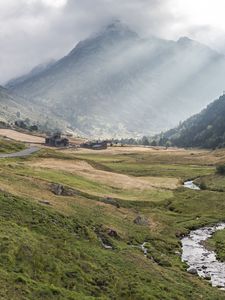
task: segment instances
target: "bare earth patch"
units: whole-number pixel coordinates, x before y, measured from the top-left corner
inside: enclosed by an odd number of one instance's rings
[[[176,189],[179,185],[179,180],[175,178],[149,177],[136,177],[110,172],[95,169],[91,165],[84,161],[69,161],[57,159],[42,159],[35,162],[28,162],[29,166],[40,168],[44,168],[65,171],[73,173],[95,181],[100,182],[107,185],[124,189],[136,189],[145,190],[155,188]]]
[[[44,138],[32,135],[26,134],[16,131],[9,129],[0,129],[0,135],[16,141],[32,143],[44,143]]]

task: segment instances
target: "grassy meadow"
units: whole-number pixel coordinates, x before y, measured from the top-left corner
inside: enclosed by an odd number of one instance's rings
[[[170,299],[177,300],[192,299],[221,300],[225,298],[224,292],[210,286],[209,282],[186,272],[186,265],[180,260],[181,248],[180,238],[191,229],[225,220],[225,192],[209,189],[194,191],[183,188],[182,181],[189,179],[211,178],[215,176],[215,168],[218,163],[225,161],[225,151],[150,150],[122,149],[96,152],[86,151],[43,149],[30,157],[24,158],[0,159],[0,299],[62,299],[141,300]],[[59,184],[74,191],[74,195],[55,195],[52,191],[52,184]],[[219,248],[216,240],[211,244],[221,252],[225,253],[225,235],[221,231],[219,239],[224,244]],[[140,246],[145,242],[149,252],[146,258]],[[146,221],[139,225],[133,221],[139,216]],[[218,186],[224,186],[225,177],[217,181]],[[105,202],[109,198],[117,202],[118,206]],[[218,240],[217,233],[214,238]]]
[[[12,140],[10,140],[3,138],[0,137],[0,154],[9,153],[11,153],[21,151],[25,149],[25,144],[21,142],[16,142]]]

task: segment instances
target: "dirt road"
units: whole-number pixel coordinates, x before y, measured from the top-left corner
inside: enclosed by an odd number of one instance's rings
[[[25,157],[30,155],[40,150],[40,148],[38,147],[31,147],[22,151],[17,152],[8,154],[0,154],[0,158],[10,158],[21,157]]]

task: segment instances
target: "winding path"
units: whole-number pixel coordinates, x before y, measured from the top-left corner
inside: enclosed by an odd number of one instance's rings
[[[40,148],[35,146],[31,146],[31,147],[21,151],[13,153],[5,154],[0,154],[0,158],[9,158],[24,157],[28,156],[39,151],[40,149]]]

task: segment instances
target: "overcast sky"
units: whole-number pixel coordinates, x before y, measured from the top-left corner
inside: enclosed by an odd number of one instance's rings
[[[224,16],[225,8],[225,0],[0,0],[0,83],[3,83],[10,79],[26,72],[36,65],[52,58],[58,58],[64,55],[72,49],[78,41],[87,37],[92,33],[97,31],[109,23],[114,19],[119,19],[127,24],[142,36],[146,37],[152,34],[169,39],[177,39],[181,36],[188,36],[209,45],[221,52],[225,52],[225,20]]]

